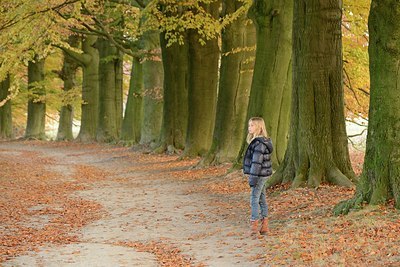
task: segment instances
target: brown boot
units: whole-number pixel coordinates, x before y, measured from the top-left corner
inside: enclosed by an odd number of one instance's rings
[[[250,227],[251,227],[250,231],[250,235],[257,235],[258,233],[258,220],[253,220],[255,221],[250,221]]]
[[[267,218],[263,218],[261,222],[261,226],[260,233],[262,235],[266,235],[268,231],[268,220]]]

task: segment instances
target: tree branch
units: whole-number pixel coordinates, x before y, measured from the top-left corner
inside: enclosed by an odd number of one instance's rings
[[[131,50],[126,48],[121,44],[115,40],[115,39],[109,32],[105,25],[92,14],[87,8],[83,6],[83,7],[87,13],[91,16],[93,20],[96,24],[102,31],[95,30],[85,23],[84,24],[84,25],[87,29],[100,35],[107,38],[112,44],[113,44],[122,52],[133,57],[139,57],[139,53],[136,52],[136,53]]]
[[[81,65],[86,64],[86,61],[84,59],[83,54],[79,53],[76,52],[62,46],[55,44],[52,45],[60,49],[70,56],[75,60],[79,62]]]
[[[66,1],[53,7],[49,7],[45,9],[35,12],[33,12],[29,13],[20,19],[16,19],[19,17],[17,15],[13,18],[0,27],[0,31],[1,31],[14,25],[18,23],[35,15],[49,12],[50,11],[56,11],[70,4],[72,4],[76,2],[78,2],[81,0],[69,0],[71,1]]]
[[[361,105],[355,92],[352,86],[350,78],[347,72],[345,67],[343,67],[343,70],[345,74],[348,81],[349,86],[348,87],[353,94],[354,98],[355,98],[358,105],[361,106]]]
[[[135,7],[141,8],[145,8],[146,6],[142,0],[110,0],[110,2],[121,4],[128,5]]]

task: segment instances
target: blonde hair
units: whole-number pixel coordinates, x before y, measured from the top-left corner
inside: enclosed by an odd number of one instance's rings
[[[268,134],[266,130],[265,122],[264,122],[263,118],[259,117],[254,117],[250,118],[248,123],[253,122],[256,128],[256,133],[254,134],[250,134],[249,132],[246,139],[247,143],[251,143],[252,140],[257,137],[263,137],[268,138]]]

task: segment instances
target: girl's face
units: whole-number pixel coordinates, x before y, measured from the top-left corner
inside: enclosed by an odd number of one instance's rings
[[[256,134],[257,129],[256,124],[252,121],[250,121],[248,125],[248,130],[249,134],[254,134],[252,135]]]

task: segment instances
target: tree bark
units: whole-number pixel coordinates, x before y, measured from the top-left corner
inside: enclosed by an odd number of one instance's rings
[[[188,114],[188,74],[189,52],[187,42],[182,45],[175,43],[168,47],[167,46],[167,41],[165,38],[165,33],[161,33],[160,39],[161,43],[162,59],[164,71],[164,96],[163,117],[161,130],[160,143],[156,151],[160,153],[167,150],[172,153],[177,149],[184,149],[187,128]]]
[[[142,62],[144,89],[143,107],[144,107],[141,131],[141,137],[140,144],[147,145],[153,145],[159,140],[162,120],[163,96],[163,90],[162,90],[164,74],[161,59],[160,38],[159,33],[154,31],[145,34],[143,38],[143,47],[147,54]]]
[[[136,144],[140,142],[141,129],[143,114],[143,74],[142,65],[138,58],[132,58],[132,66],[129,89],[125,111],[123,120],[121,138],[122,140]]]
[[[342,78],[341,4],[336,0],[323,1],[319,0],[307,1],[296,1],[294,6],[293,41],[293,84],[291,118],[291,124],[289,142],[284,161],[272,178],[268,182],[268,186],[281,182],[292,181],[292,187],[306,185],[316,187],[325,182],[351,187],[355,177],[350,163],[345,125]]]
[[[334,210],[335,214],[348,213],[351,208],[360,208],[362,203],[366,202],[372,205],[385,204],[390,200],[394,200],[396,209],[400,209],[400,83],[400,69],[399,65],[400,59],[400,30],[398,26],[400,22],[400,5],[398,1],[390,0],[379,1],[372,0],[368,22],[369,30],[370,87],[370,99],[367,142],[363,171],[358,184],[356,193],[353,199],[343,202],[336,206]]]
[[[28,100],[27,125],[25,134],[25,138],[40,139],[46,139],[45,130],[45,125],[46,105],[44,97],[46,93],[45,88],[43,84],[44,78],[44,66],[45,60],[35,56],[35,61],[30,61],[28,64],[28,90],[30,91],[31,95]]]
[[[273,166],[276,167],[282,163],[287,145],[289,126],[289,119],[291,99],[292,79],[292,33],[293,1],[289,0],[276,0],[272,1],[264,0],[255,0],[249,11],[249,16],[253,21],[256,27],[257,37],[257,45],[256,56],[253,79],[251,89],[247,119],[251,117],[263,117],[265,121],[268,133],[272,140],[274,145],[274,152],[272,155]]]
[[[9,139],[13,137],[12,122],[12,117],[11,100],[8,100],[4,105],[0,106],[0,139]],[[0,84],[0,102],[5,99],[6,99],[9,94],[10,82],[10,77],[8,74],[5,79],[6,80],[1,81]]]
[[[205,41],[205,45],[200,43],[200,37],[197,30],[188,30],[189,50],[189,88],[188,92],[189,106],[188,127],[185,148],[182,157],[191,157],[202,156],[209,150],[211,145],[215,118],[218,80],[218,63],[220,55],[217,38]],[[215,1],[210,4],[205,4],[204,8],[212,17],[217,18],[220,3]]]
[[[57,140],[73,140],[73,133],[72,129],[74,112],[72,104],[67,103],[61,107],[59,123],[57,136]],[[63,65],[61,77],[64,82],[64,86],[63,91],[68,92],[76,86],[76,72],[79,66],[76,60],[69,55],[65,52],[63,52],[64,56],[64,60]],[[77,35],[70,35],[68,42],[72,47],[78,47],[79,41]]]
[[[99,65],[99,74],[100,78],[99,89],[99,120],[97,132],[97,140],[103,142],[108,142],[115,141],[119,139],[121,127],[122,109],[122,65],[123,61],[121,52],[106,39],[101,38],[97,40],[100,60]]]
[[[77,54],[70,51],[69,54],[74,56],[81,64],[83,68],[82,100],[81,109],[82,107],[81,125],[77,140],[87,142],[96,140],[96,131],[98,123],[99,89],[99,58],[98,51],[95,47],[97,36],[87,35],[84,40],[82,46],[83,54]]]
[[[256,39],[256,31],[253,23],[250,22],[244,13],[222,31],[222,56],[221,60],[219,84],[216,118],[211,149],[202,161],[202,164],[218,164],[235,160],[241,148],[241,141],[244,136],[243,125],[245,125],[246,115],[253,74]],[[243,5],[243,1],[227,1],[223,2],[225,8],[224,13],[227,15],[231,14],[238,10]]]

